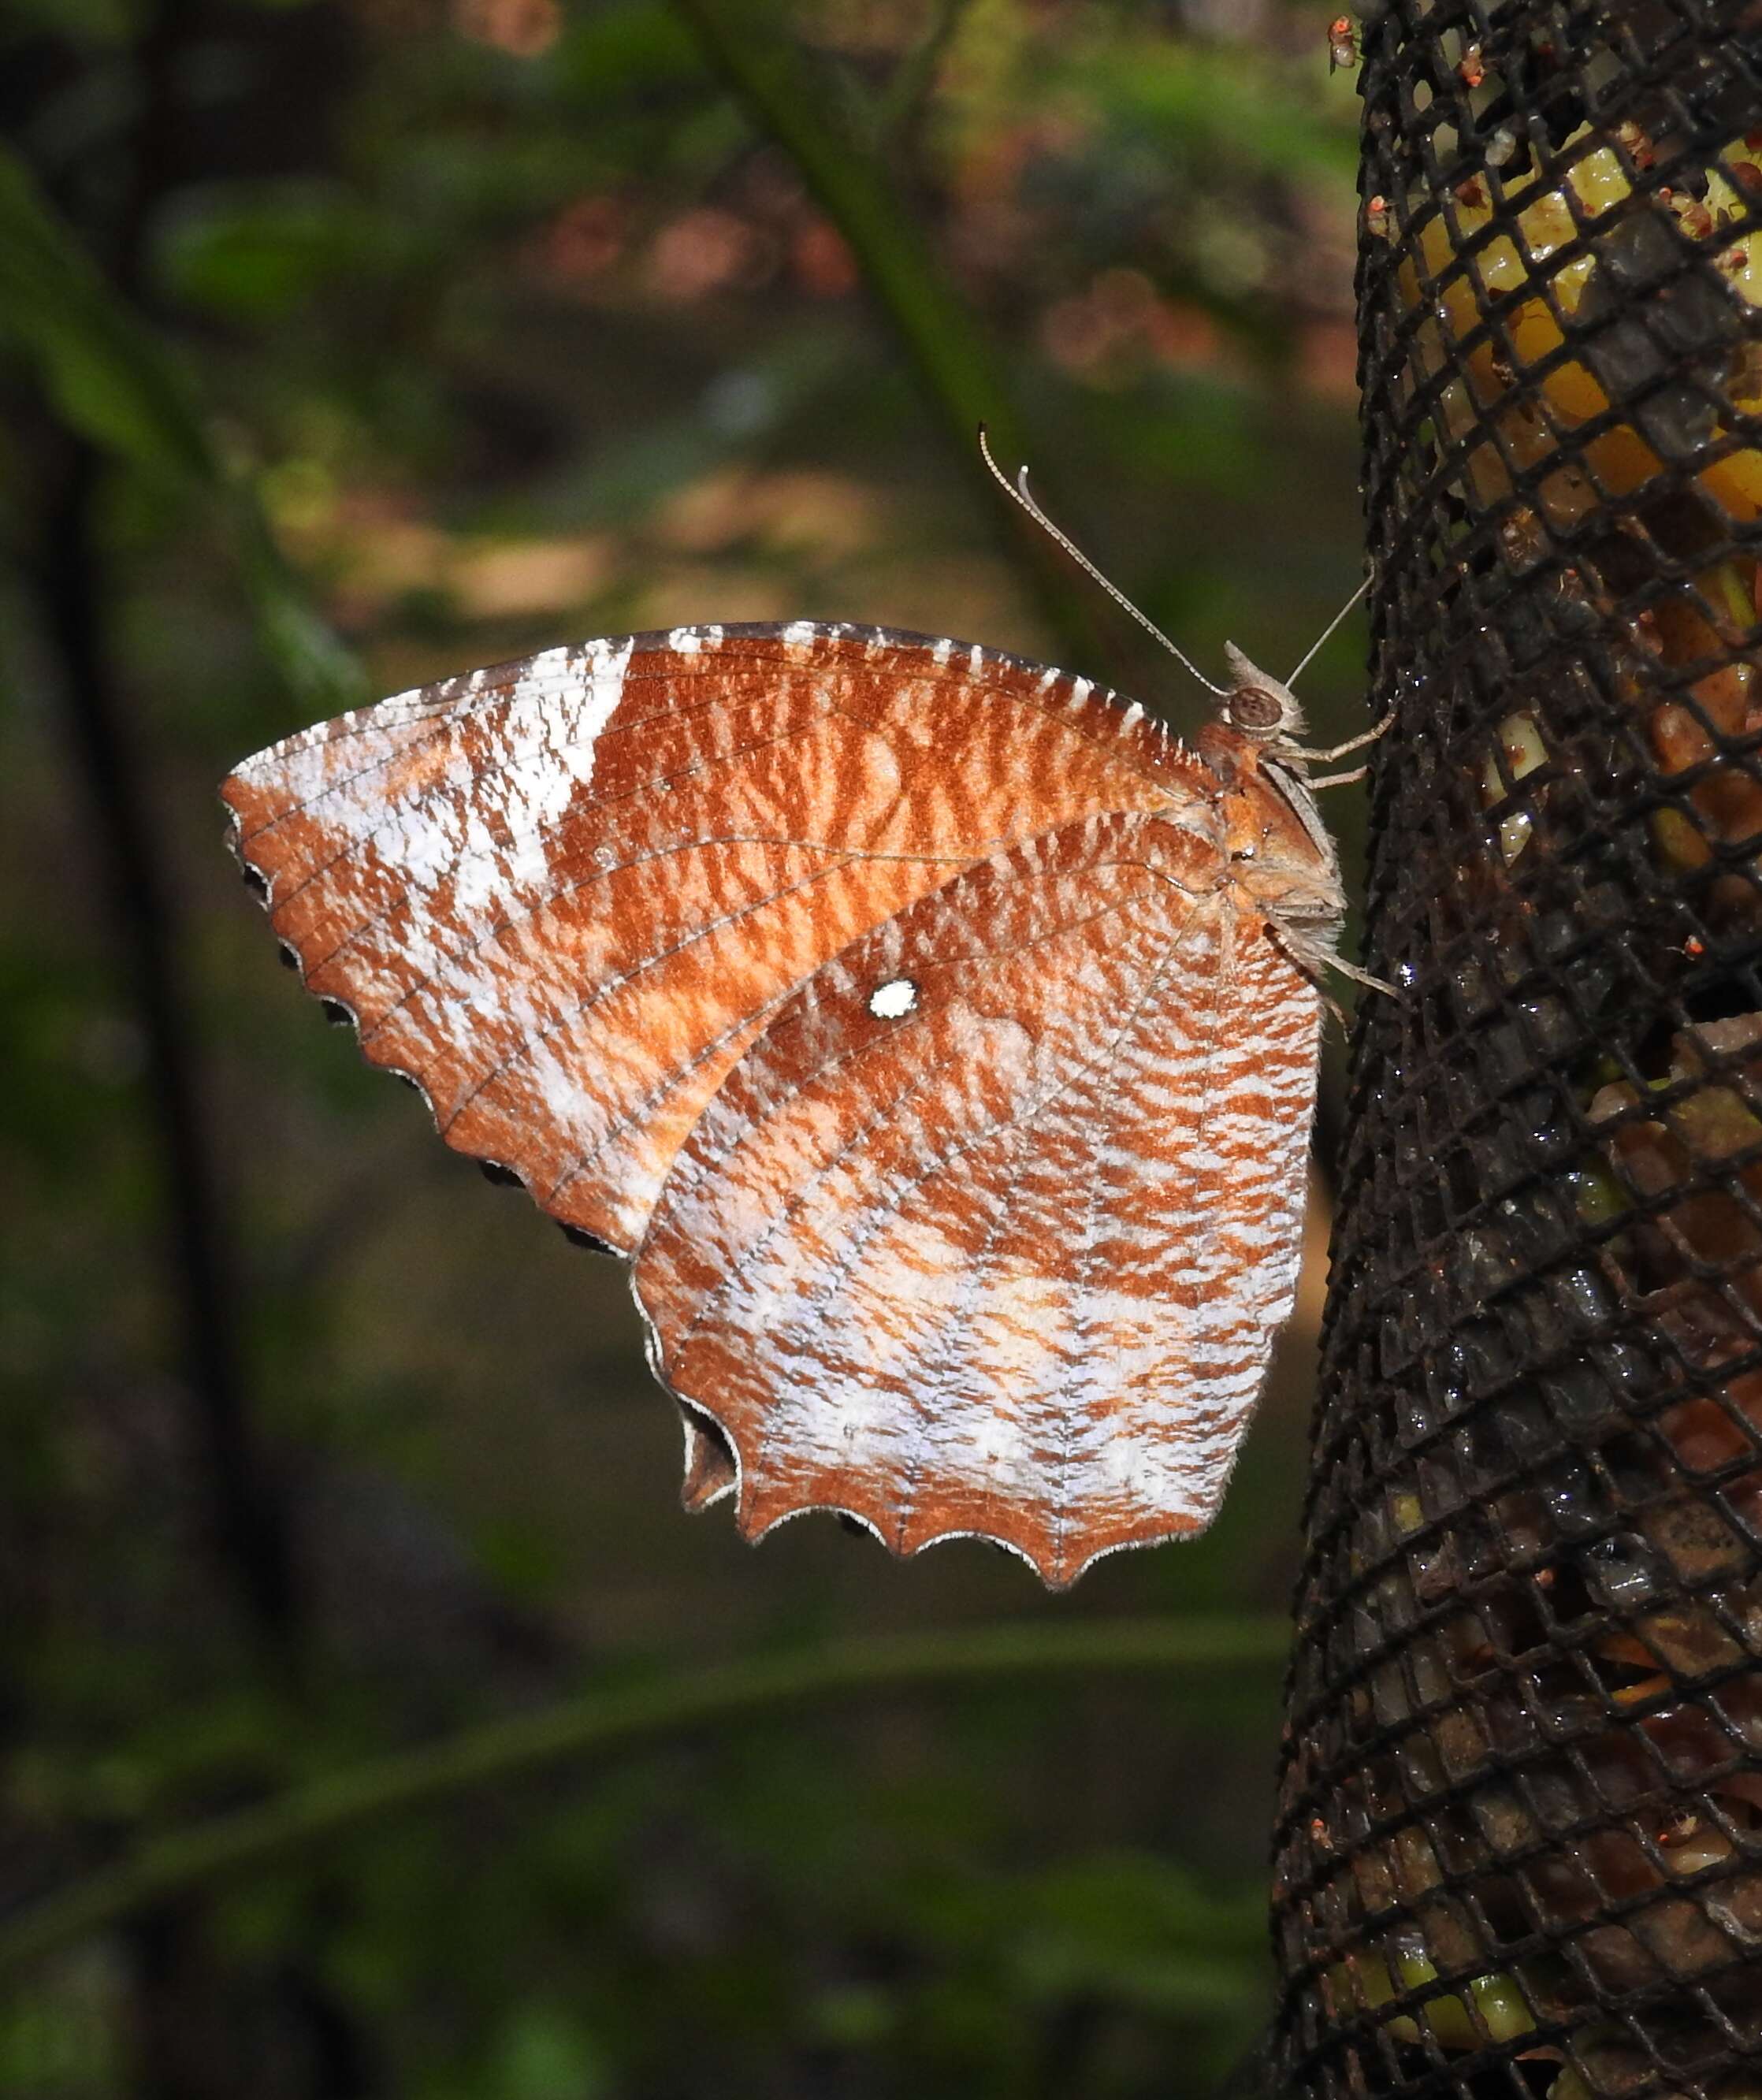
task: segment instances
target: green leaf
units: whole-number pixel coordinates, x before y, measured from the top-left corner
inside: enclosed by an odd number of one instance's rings
[[[382,223],[342,185],[305,182],[210,188],[184,205],[159,243],[158,261],[164,280],[178,301],[232,320],[260,323],[291,314],[332,280],[382,266],[385,250],[398,246],[396,229]]]
[[[18,157],[0,146],[0,326],[33,363],[46,393],[67,426],[156,482],[205,492],[220,510],[223,535],[254,611],[263,648],[292,690],[316,709],[333,712],[364,697],[366,682],[357,663],[316,613],[281,554],[253,492],[230,468],[214,440],[188,377],[169,350],[110,289],[90,256],[44,199],[29,170]]]
[[[42,382],[64,419],[82,435],[153,475],[212,480],[219,472],[210,439],[181,375],[157,344],[135,324],[73,236],[55,218],[22,161],[0,148],[0,324],[35,359]]]
[[[1209,47],[1194,41],[1160,37],[1108,45],[1058,86],[1066,94],[1073,83],[1087,89],[1116,130],[1143,127],[1223,163],[1327,182],[1349,189],[1357,175],[1358,148],[1354,107],[1307,86],[1292,68],[1238,46]]]

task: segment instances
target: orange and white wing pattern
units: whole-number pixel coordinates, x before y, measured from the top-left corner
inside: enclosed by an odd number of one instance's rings
[[[996,1539],[1062,1585],[1102,1552],[1202,1527],[1215,1507],[1295,1284],[1319,997],[1276,933],[1332,909],[1331,858],[1301,789],[1269,788],[1248,744],[1215,730],[1215,764],[1083,678],[968,645],[859,627],[699,627],[600,641],[422,689],[294,736],[241,765],[223,785],[238,852],[311,990],[347,1009],[368,1057],[419,1084],[449,1145],[515,1173],[557,1220],[631,1257],[657,1372],[686,1408],[689,1500],[734,1489],[749,1534],[810,1507],[849,1511],[902,1552],[956,1533]]]
[[[1096,810],[1152,808],[1192,789],[1198,761],[1088,681],[961,643],[805,621],[786,627],[687,628],[596,642],[420,689],[294,736],[241,765],[223,785],[240,858],[263,884],[273,925],[314,992],[349,1011],[368,1058],[418,1083],[449,1145],[514,1172],[553,1215],[620,1252],[634,1251],[673,1158],[709,1101],[784,996],[841,947],[981,855]]]
[[[752,1537],[802,1510],[830,1507],[858,1517],[897,1552],[971,1533],[1012,1547],[1058,1587],[1105,1552],[1202,1529],[1215,1510],[1296,1284],[1320,1004],[1314,987],[1215,878],[1216,850],[1164,817],[1095,818],[992,854],[844,950],[784,1005],[705,1110],[666,1183],[634,1274],[662,1377],[718,1425],[737,1458],[739,1524]]]

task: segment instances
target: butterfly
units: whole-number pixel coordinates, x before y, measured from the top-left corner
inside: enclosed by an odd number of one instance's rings
[[[296,735],[243,762],[223,784],[235,849],[307,988],[355,1025],[364,1055],[420,1088],[448,1145],[523,1185],[566,1229],[629,1261],[652,1369],[683,1418],[687,1507],[732,1499],[746,1537],[813,1508],[843,1512],[903,1555],[951,1535],[991,1539],[1063,1588],[1102,1554],[1202,1529],[1216,1509],[1296,1284],[1323,994],[1343,902],[1338,866],[1314,798],[1296,698],[1233,648],[1217,718],[1186,748],[1142,708],[1079,677],[979,646],[874,627],[796,623],[690,626],[597,640],[421,687]]]

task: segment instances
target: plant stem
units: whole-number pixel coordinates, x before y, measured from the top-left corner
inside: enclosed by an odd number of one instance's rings
[[[124,703],[107,644],[106,591],[94,512],[102,465],[98,452],[79,435],[63,431],[51,448],[53,478],[35,575],[44,623],[60,660],[69,748],[89,810],[88,836],[107,895],[117,955],[142,1034],[145,1088],[163,1176],[167,1224],[164,1255],[207,1486],[211,1523],[222,1559],[232,1569],[252,1623],[272,1650],[287,1652],[295,1639],[294,1586],[286,1512],[263,1461],[249,1416],[236,1328],[237,1290],[229,1270],[218,1181],[175,960],[183,945],[142,793],[143,770],[129,747]]]
[[[987,426],[999,459],[1011,465],[1025,457],[1026,448],[1000,357],[976,320],[953,291],[874,157],[853,149],[816,114],[826,99],[811,74],[792,51],[715,0],[673,0],[673,4],[757,127],[791,157],[809,190],[849,245],[867,288],[895,333],[934,412],[1031,591],[1042,616],[1073,662],[1094,661],[1106,645],[1087,602],[1074,588],[1061,555],[1039,532],[1022,531],[1022,520],[983,468],[976,443],[979,425]]]
[[[143,1843],[133,1854],[41,1902],[0,1930],[0,1975],[117,1924],[147,1907],[289,1857],[308,1863],[323,1846],[350,1832],[493,1782],[591,1754],[631,1749],[837,1694],[886,1692],[917,1685],[1114,1671],[1231,1670],[1262,1675],[1283,1664],[1289,1628],[1276,1618],[1167,1619],[1027,1624],[843,1641],[699,1670],[583,1696],[545,1710],[470,1728],[430,1745],[364,1762],[268,1801]]]
[[[918,129],[934,88],[938,71],[972,0],[938,0],[935,14],[918,45],[903,59],[877,112],[877,137],[879,143],[897,144],[908,141]]]

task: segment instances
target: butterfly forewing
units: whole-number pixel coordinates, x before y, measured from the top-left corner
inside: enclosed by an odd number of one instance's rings
[[[1277,932],[1326,919],[1338,889],[1324,836],[1256,777],[1251,750],[1205,762],[1084,679],[961,643],[800,623],[620,637],[427,687],[294,737],[242,765],[224,785],[238,845],[311,989],[349,1008],[369,1057],[419,1083],[450,1145],[514,1170],[554,1215],[631,1255],[656,1370],[688,1410],[688,1498],[702,1502],[733,1486],[749,1534],[809,1507],[850,1511],[900,1551],[967,1532],[1009,1544],[1058,1584],[1106,1551],[1200,1527],[1214,1507],[1294,1284],[1318,998]]]
[[[1154,807],[1193,765],[1150,723],[1122,732],[1120,710],[1086,682],[961,645],[802,624],[787,629],[679,630],[600,642],[430,687],[294,737],[243,765],[225,783],[242,857],[267,880],[275,929],[298,955],[309,988],[351,1008],[368,1057],[419,1082],[449,1145],[513,1168],[553,1214],[624,1251],[634,1248],[677,1147],[779,999],[843,945],[991,849],[1096,809]]]

